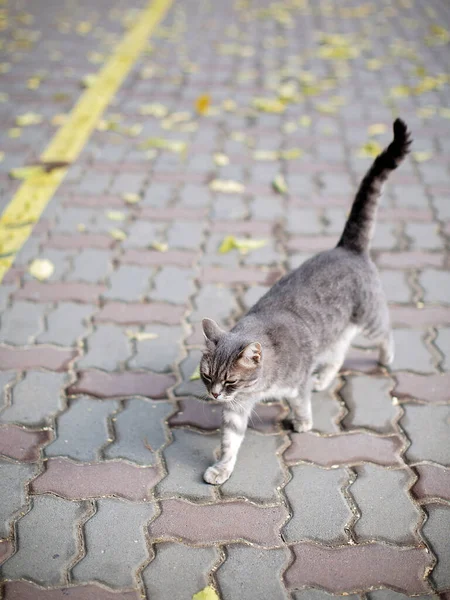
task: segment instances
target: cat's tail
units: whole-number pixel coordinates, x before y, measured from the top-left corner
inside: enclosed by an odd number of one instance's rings
[[[406,125],[401,119],[396,119],[393,125],[394,139],[390,144],[376,159],[362,181],[354,201],[342,235],[338,243],[338,247],[343,247],[355,252],[362,253],[368,251],[374,228],[379,196],[381,196],[383,185],[391,172],[397,168],[409,152],[409,147],[412,141]]]

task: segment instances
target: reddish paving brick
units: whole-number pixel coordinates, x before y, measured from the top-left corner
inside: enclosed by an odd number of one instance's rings
[[[427,327],[437,325],[450,325],[450,307],[438,306],[426,306],[422,308],[404,306],[390,306],[390,311],[391,321],[394,326]]]
[[[246,541],[264,547],[273,547],[282,545],[280,530],[281,525],[287,520],[288,512],[285,506],[265,507],[257,506],[245,501],[234,501],[211,504],[193,504],[177,499],[170,499],[161,502],[161,513],[149,527],[150,536],[159,540],[182,540],[190,544],[203,545],[223,544],[241,541]]]
[[[182,319],[185,309],[181,306],[177,306],[161,303],[130,303],[112,302],[106,304],[94,317],[94,322],[111,322],[119,324],[144,324],[151,323],[178,324]]]
[[[72,234],[59,234],[57,233],[52,235],[46,243],[46,247],[61,249],[81,249],[88,248],[105,249],[112,248],[116,241],[111,236],[103,234],[86,233]]]
[[[123,199],[117,196],[97,195],[92,195],[86,194],[84,195],[72,195],[61,202],[66,206],[79,206],[93,208],[102,208],[107,209],[119,207],[123,207],[125,203]]]
[[[419,269],[427,267],[441,267],[444,265],[445,255],[441,253],[434,253],[418,251],[413,251],[409,252],[379,252],[376,262],[381,267],[405,269],[408,268],[415,269]]]
[[[0,565],[4,562],[13,554],[14,550],[14,546],[11,540],[0,540]]]
[[[290,590],[316,586],[338,594],[358,592],[374,587],[390,587],[408,594],[428,593],[432,591],[424,578],[434,559],[422,548],[409,548],[390,546],[379,543],[362,544],[332,548],[305,542],[293,546],[294,561],[287,570],[284,577],[287,586]]]
[[[42,588],[34,584],[21,581],[9,582],[4,583],[4,600],[87,600],[139,600],[141,597],[138,591],[117,591],[109,590],[94,584],[90,584],[59,588],[47,589]]]
[[[431,375],[426,376],[405,372],[400,372],[396,374],[397,385],[394,389],[393,393],[401,400],[407,401],[416,400],[423,402],[435,404],[441,404],[450,403],[450,373]]]
[[[202,208],[196,209],[185,208],[181,207],[165,208],[143,207],[140,211],[139,216],[144,219],[149,219],[153,221],[169,221],[176,220],[191,221],[196,221],[200,220],[206,216],[208,211]]]
[[[433,215],[430,209],[425,209],[404,207],[392,208],[385,208],[381,207],[378,213],[377,219],[381,222],[396,222],[400,221],[413,222],[431,222],[433,219]]]
[[[165,252],[161,252],[149,250],[128,249],[120,258],[120,263],[133,264],[144,266],[174,265],[184,267],[189,267],[195,262],[197,255],[195,252],[186,250],[180,251],[173,250]]]
[[[65,349],[53,347],[46,345],[38,345],[26,348],[20,348],[4,345],[0,345],[0,370],[7,370],[11,369],[20,370],[43,368],[53,371],[61,372],[67,370],[71,361],[73,361],[79,354],[78,349]]]
[[[166,394],[168,388],[174,385],[176,379],[172,376],[147,372],[131,372],[111,373],[95,370],[88,370],[79,372],[78,380],[68,388],[68,394],[88,394],[102,398],[109,398],[121,396],[130,396],[139,395],[149,397],[154,399],[165,398]]]
[[[204,344],[204,336],[202,326],[200,322],[192,324],[192,332],[186,340],[186,345],[203,346]]]
[[[374,350],[366,350],[352,347],[347,354],[343,365],[341,369],[341,373],[354,372],[360,372],[368,374],[372,374],[379,373],[381,370],[378,360],[378,352]]]
[[[180,410],[169,419],[169,426],[189,426],[204,430],[215,430],[219,428],[221,423],[221,409],[219,403],[209,402],[203,402],[195,397],[179,399]],[[249,427],[262,432],[274,432],[278,431],[280,421],[285,415],[285,410],[281,404],[274,403],[272,404],[257,404],[249,422]]]
[[[100,295],[107,290],[105,286],[96,284],[79,282],[71,282],[63,283],[59,282],[45,283],[35,282],[25,282],[25,286],[16,293],[14,298],[32,300],[38,302],[49,302],[72,301],[92,304],[96,303]]]
[[[292,465],[304,462],[311,463],[327,467],[344,464],[355,465],[364,462],[370,462],[385,466],[403,464],[400,455],[403,445],[400,437],[396,435],[380,436],[362,432],[349,432],[345,433],[322,436],[312,433],[295,433],[291,435],[292,443],[284,453],[284,458],[287,464]]]
[[[272,232],[274,224],[273,222],[259,221],[229,221],[220,220],[212,223],[211,228],[212,233],[244,234],[270,235]]]
[[[300,237],[291,238],[288,243],[288,246],[291,251],[310,252],[314,252],[314,253],[333,248],[336,244],[339,238],[331,236],[304,236]]]
[[[142,467],[118,460],[87,464],[83,463],[76,463],[66,458],[50,458],[46,463],[46,470],[32,482],[31,487],[33,493],[38,494],[54,493],[64,498],[72,500],[110,496],[116,496],[135,501],[144,501],[148,499],[149,491],[161,480],[161,473],[157,467]]]
[[[204,283],[239,284],[247,284],[260,283],[265,284],[268,276],[268,272],[264,270],[260,270],[252,268],[228,268],[228,269],[217,267],[205,267],[199,277],[200,281]]]
[[[430,464],[420,464],[414,467],[419,477],[412,489],[415,496],[422,501],[433,501],[437,499],[442,499],[450,501],[450,469],[440,465]]]
[[[40,456],[40,450],[42,446],[46,444],[51,440],[52,436],[51,432],[46,430],[31,430],[12,425],[0,425],[0,454],[22,461],[31,462],[38,460]]]
[[[349,196],[314,196],[306,198],[295,196],[289,196],[289,205],[304,208],[311,208],[311,206],[318,207],[350,207]],[[291,173],[297,172],[289,169]],[[296,171],[300,173],[302,171]]]
[[[25,269],[20,267],[13,267],[8,270],[3,279],[2,282],[6,284],[12,283],[16,283],[23,275],[25,273]]]

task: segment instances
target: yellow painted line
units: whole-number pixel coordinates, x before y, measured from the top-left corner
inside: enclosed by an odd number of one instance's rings
[[[64,125],[60,127],[41,156],[43,162],[62,162],[73,163],[79,155],[100,118],[145,47],[151,34],[164,17],[174,0],[153,0],[139,15],[134,26],[126,33],[112,55],[96,77],[93,84],[83,92]],[[24,181],[5,209],[0,218],[0,283],[13,262],[16,254],[30,236],[33,226],[39,219],[48,203],[66,175],[68,167],[55,169],[49,173],[44,172],[33,175]]]

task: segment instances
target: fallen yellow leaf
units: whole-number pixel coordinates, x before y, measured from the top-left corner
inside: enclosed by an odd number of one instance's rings
[[[397,86],[394,86],[390,91],[390,95],[395,98],[406,97],[407,97],[411,95],[411,88],[405,85],[401,85]]]
[[[425,41],[428,45],[432,46],[441,45],[446,45],[450,40],[450,32],[442,26],[437,24],[430,25],[430,34],[425,37]]]
[[[81,84],[83,88],[90,88],[95,83],[97,79],[97,75],[95,74],[86,74],[81,80]]]
[[[201,94],[195,101],[195,108],[198,114],[203,115],[207,113],[211,103],[211,98],[209,94]]]
[[[263,247],[267,244],[267,240],[236,239],[234,235],[230,235],[225,237],[220,246],[218,250],[219,254],[224,254],[229,252],[234,249],[238,250],[242,254],[247,254],[249,251],[258,249]]]
[[[255,108],[260,111],[270,113],[282,113],[285,111],[286,107],[284,103],[277,99],[271,98],[273,99],[267,98],[254,98],[252,103]]]
[[[274,179],[272,182],[272,185],[275,190],[276,191],[281,194],[285,194],[289,191],[288,190],[287,184],[283,175],[282,174],[278,174]]]
[[[46,259],[34,259],[29,266],[28,271],[32,276],[41,281],[44,281],[51,277],[54,271],[54,265],[50,260]]]
[[[445,108],[439,108],[439,116],[443,117],[444,118],[450,119],[450,108],[449,108],[443,107]]]
[[[154,333],[146,332],[134,331],[129,329],[125,331],[125,332],[128,338],[133,339],[137,341],[141,341],[152,340],[159,338],[159,335]]]
[[[223,193],[243,193],[245,190],[245,186],[238,182],[231,180],[222,180],[218,179],[211,181],[209,188],[213,191]]]
[[[219,597],[216,592],[212,586],[208,586],[199,592],[193,595],[192,600],[219,600]]]
[[[181,153],[186,151],[187,147],[186,142],[173,140],[166,140],[163,138],[149,138],[140,144],[138,148],[145,150],[156,148],[170,151],[176,153]]]
[[[366,158],[368,157],[373,158],[377,156],[381,153],[382,149],[381,145],[377,142],[373,140],[370,140],[363,145],[359,150],[357,155],[360,157]]]
[[[27,84],[28,89],[33,90],[38,89],[41,83],[41,78],[39,77],[32,77],[28,79]]]
[[[19,128],[10,128],[8,131],[8,137],[11,138],[17,138],[21,136],[22,130]]]
[[[0,162],[2,162],[3,161],[5,156],[5,152],[1,151],[0,152]]]
[[[197,366],[192,374],[189,379],[192,381],[199,380],[200,378],[200,373],[199,366]]]
[[[229,160],[228,156],[222,153],[215,153],[213,156],[214,161],[216,165],[220,166],[224,166],[228,165],[230,161]]]
[[[39,114],[31,112],[22,114],[16,117],[16,125],[20,127],[38,124],[42,123],[43,119],[43,116]]]
[[[235,101],[231,99],[227,99],[222,102],[222,106],[224,110],[228,112],[232,112],[236,110],[237,109],[237,105]]]
[[[412,155],[416,162],[420,162],[419,163],[428,161],[429,160],[433,157],[433,153],[430,151],[416,151],[412,153]]]
[[[368,131],[369,135],[373,136],[380,135],[386,132],[387,129],[386,125],[381,123],[377,123],[372,125],[368,127]]]
[[[86,225],[82,223],[78,223],[76,229],[77,227],[77,231],[84,233],[87,229]]]
[[[168,250],[168,244],[155,241],[150,244],[150,247],[160,252],[167,252]]]
[[[304,153],[302,149],[298,148],[293,148],[289,149],[280,151],[280,157],[285,160],[294,160],[301,157]]]
[[[292,121],[287,121],[289,122],[285,122],[282,127],[282,131],[286,134],[290,134],[297,130],[298,127],[296,123]]]
[[[126,218],[126,214],[120,211],[112,210],[106,213],[107,218],[113,221],[124,221]]]
[[[51,120],[51,124],[56,126],[60,126],[67,122],[68,118],[68,115],[62,113],[54,116]]]
[[[253,153],[253,159],[259,161],[274,161],[278,160],[280,154],[276,151],[264,150],[255,150]]]
[[[310,116],[304,115],[300,117],[298,121],[300,126],[306,128],[310,126],[312,121]]]
[[[162,118],[166,117],[169,111],[167,107],[162,104],[158,103],[151,103],[142,105],[139,109],[139,114],[144,115],[153,116],[158,118]]]
[[[120,241],[124,241],[127,237],[127,235],[123,230],[119,229],[111,229],[109,232],[112,237],[116,240]]]
[[[138,203],[141,199],[140,195],[136,193],[125,193],[121,196],[125,202],[129,204],[134,204]]]
[[[372,71],[376,71],[380,70],[383,66],[383,62],[379,59],[370,59],[366,61],[366,66],[368,70]]]
[[[427,106],[429,107],[422,107],[418,109],[417,108],[416,115],[420,117],[426,119],[432,118],[436,113],[436,107],[432,106]]]

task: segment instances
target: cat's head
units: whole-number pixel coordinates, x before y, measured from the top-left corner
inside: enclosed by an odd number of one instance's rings
[[[221,402],[231,402],[239,392],[251,392],[257,384],[261,369],[262,353],[261,344],[257,341],[249,342],[240,338],[239,334],[231,332],[226,332],[219,327],[216,322],[210,319],[203,319],[202,323],[206,346],[200,364],[200,376],[208,391],[210,397]]]

